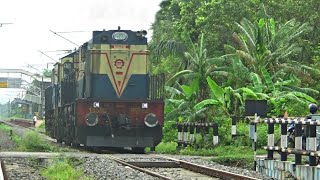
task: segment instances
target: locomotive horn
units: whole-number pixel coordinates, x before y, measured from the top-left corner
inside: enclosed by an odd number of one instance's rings
[[[138,36],[142,36],[142,32],[141,31],[137,31],[136,34]]]
[[[145,36],[147,35],[147,31],[146,30],[142,30],[142,35]]]

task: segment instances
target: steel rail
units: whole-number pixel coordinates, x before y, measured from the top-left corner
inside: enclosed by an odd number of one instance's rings
[[[8,178],[6,172],[5,166],[3,161],[0,161],[0,180],[8,180]]]
[[[119,163],[120,164],[130,167],[141,172],[143,172],[152,176],[160,178],[166,180],[172,180],[172,179],[167,177],[153,172],[146,169],[141,168],[137,166],[132,165],[123,160],[120,159],[113,156],[108,156],[110,155],[106,156],[110,159],[111,159]]]
[[[182,168],[187,169],[191,171],[196,172],[202,174],[209,175],[207,176],[215,177],[223,179],[242,180],[257,180],[259,179],[243,175],[237,174],[230,172],[216,169],[200,165],[199,165],[185,161],[168,157],[161,155],[154,155],[156,156],[164,158],[175,162],[179,164]]]

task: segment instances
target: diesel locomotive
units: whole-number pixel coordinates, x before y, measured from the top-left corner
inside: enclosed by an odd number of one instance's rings
[[[92,39],[82,45],[75,51],[60,59],[59,63],[56,63],[52,71],[52,85],[45,90],[45,119],[46,131],[50,137],[54,138],[59,142],[75,146],[83,145],[89,147],[130,147],[135,150],[141,151],[146,147],[154,147],[161,142],[162,134],[162,129],[164,121],[164,74],[151,75],[149,56],[147,45],[146,31],[140,31],[122,30],[119,28],[115,30],[92,31]]]

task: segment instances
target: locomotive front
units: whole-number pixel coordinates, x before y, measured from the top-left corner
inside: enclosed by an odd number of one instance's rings
[[[75,137],[76,142],[90,146],[99,147],[130,147],[135,148],[154,147],[161,141],[164,116],[164,104],[163,99],[164,79],[163,75],[149,76],[149,68],[146,31],[140,31],[136,32],[128,30],[112,30],[108,31],[94,31],[92,40],[80,47],[78,60],[75,64],[77,71],[76,89],[75,93],[78,98],[75,99],[74,109],[76,121],[75,126],[76,126]]]

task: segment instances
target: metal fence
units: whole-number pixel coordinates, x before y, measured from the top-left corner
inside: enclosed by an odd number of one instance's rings
[[[203,140],[204,140],[204,143],[208,142],[210,138],[209,137],[209,133],[211,128],[213,132],[212,141],[212,145],[214,146],[218,144],[219,142],[218,125],[215,123],[177,123],[176,125],[178,133],[178,138],[177,145],[178,143],[177,150],[178,150],[184,147],[197,145],[198,144],[197,140],[200,135]]]
[[[268,139],[267,144],[264,148],[267,152],[267,159],[270,160],[274,159],[274,152],[280,153],[280,157],[281,161],[286,161],[289,154],[295,154],[295,165],[302,165],[302,156],[308,156],[308,164],[311,166],[317,166],[320,155],[320,143],[319,139],[320,137],[317,131],[320,132],[320,115],[311,115],[311,118],[302,118],[304,117],[296,118],[267,118],[263,120],[256,119],[250,123],[250,136],[254,143],[254,150],[256,150],[257,134],[257,125],[260,123],[267,123],[268,129]],[[294,125],[294,136],[293,147],[289,147],[288,144],[289,139],[288,136],[288,125]],[[281,133],[279,144],[276,143],[274,133],[275,125],[280,125],[280,135]],[[307,138],[303,139],[303,134]],[[303,133],[303,127],[304,129],[304,134]],[[305,144],[305,146],[302,145]],[[255,159],[256,162],[256,156]]]

